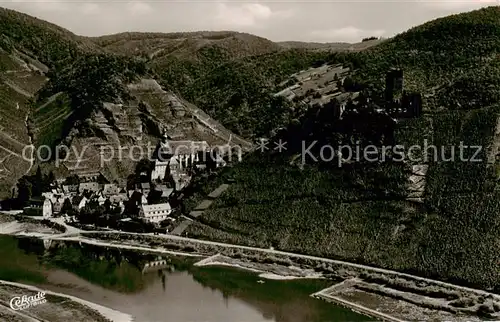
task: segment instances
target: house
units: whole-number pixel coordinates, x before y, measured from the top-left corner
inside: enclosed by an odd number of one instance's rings
[[[180,191],[186,187],[189,183],[191,179],[191,178],[189,175],[180,173],[181,174],[176,174],[172,175],[172,178],[175,184],[175,191]]]
[[[63,207],[66,197],[62,195],[58,196],[57,196],[55,200],[52,200],[52,210],[53,214],[59,214],[61,211]]]
[[[55,196],[56,195],[52,192],[43,192],[42,194],[42,198],[43,196],[46,200],[47,199],[53,200]]]
[[[142,205],[140,209],[139,216],[143,218],[147,222],[154,223],[158,223],[166,219],[172,213],[172,209],[169,203],[164,203],[162,204],[146,205]]]
[[[112,195],[118,194],[120,192],[120,188],[117,185],[113,184],[105,184],[103,188],[103,195],[107,197],[111,196]]]
[[[174,153],[172,158],[176,160],[179,164],[179,170],[182,170],[199,161],[199,151],[208,151],[209,147],[208,143],[204,141],[197,142],[193,141],[169,141],[168,143]]]
[[[169,162],[168,163],[170,174],[174,174],[178,173],[181,168],[179,162],[176,158],[171,158]]]
[[[98,183],[96,182],[87,182],[83,183],[80,183],[79,188],[78,188],[80,193],[82,193],[85,191],[96,193],[100,190],[100,187]]]
[[[111,196],[109,198],[111,204],[111,208],[114,209],[120,209],[120,213],[122,213],[124,211],[125,207],[125,203],[128,199],[126,194],[119,194]]]
[[[156,160],[155,163],[155,167],[152,172],[151,175],[151,181],[158,180],[163,180],[165,177],[167,173],[167,168],[169,167],[169,163],[168,161],[164,161]]]
[[[211,169],[226,166],[226,163],[223,158],[220,152],[216,149],[209,151],[199,151],[197,158],[195,162],[196,168],[201,169],[207,169],[207,168]],[[228,152],[231,152],[231,147],[227,146]]]
[[[141,205],[142,204],[141,199],[142,201],[142,195],[141,193],[137,191],[133,191],[129,198],[130,202],[131,202],[137,206]]]
[[[61,212],[66,196],[60,193],[48,192],[46,192],[41,194],[45,198],[45,200],[49,200],[51,203],[51,213],[53,214],[57,214]],[[43,206],[46,207],[46,205]]]
[[[52,217],[53,213],[52,201],[49,199],[45,199],[43,203],[42,210],[42,215],[44,218],[48,218]]]
[[[99,172],[89,172],[85,173],[79,173],[78,176],[80,179],[81,180],[87,182],[95,182],[102,178],[102,174]]]

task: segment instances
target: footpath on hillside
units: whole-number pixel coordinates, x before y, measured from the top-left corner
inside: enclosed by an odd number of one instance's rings
[[[180,236],[193,221],[204,214],[204,213],[211,205],[215,200],[217,198],[225,191],[229,188],[229,184],[222,184],[210,193],[207,198],[202,201],[198,205],[194,210],[190,212],[188,216],[182,216],[183,220],[170,234]]]

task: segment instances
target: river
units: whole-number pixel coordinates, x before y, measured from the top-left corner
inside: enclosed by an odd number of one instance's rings
[[[225,267],[198,267],[191,265],[199,259],[179,257],[158,257],[154,255],[65,242],[53,242],[49,249],[45,248],[42,241],[28,238],[17,239],[10,236],[0,236],[0,279],[33,285],[43,289],[71,295],[129,314],[137,321],[146,322],[169,321],[186,322],[282,322],[366,321],[370,319],[343,308],[310,297],[309,295],[334,283],[326,280],[293,280],[281,281],[260,279],[256,274]],[[144,269],[145,265],[153,262],[161,265],[151,268]]]

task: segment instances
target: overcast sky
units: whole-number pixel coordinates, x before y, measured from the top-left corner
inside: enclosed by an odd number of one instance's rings
[[[358,42],[362,37],[375,36],[389,37],[429,20],[454,13],[468,11],[490,5],[496,5],[496,0],[423,0],[375,1],[371,0],[359,1],[337,1],[333,0],[309,1],[256,1],[252,2],[199,0],[183,1],[154,0],[146,1],[122,1],[110,0],[94,2],[90,1],[62,0],[0,0],[0,6],[15,9],[62,26],[77,34],[89,36],[95,36],[126,31],[147,31],[164,32],[210,30],[234,30],[252,33],[276,41],[292,40],[326,42]]]

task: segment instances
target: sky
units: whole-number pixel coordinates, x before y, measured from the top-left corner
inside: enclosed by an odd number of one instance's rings
[[[77,34],[87,36],[96,36],[127,31],[168,32],[210,30],[231,30],[251,33],[276,41],[343,42],[357,42],[367,36],[390,37],[429,20],[455,13],[473,10],[485,6],[497,5],[500,0],[388,0],[384,1],[364,0],[339,1],[335,0],[300,1],[285,1],[281,0],[245,2],[236,0],[223,1],[201,0],[180,0],[176,1],[164,0],[134,1],[102,0],[97,2],[89,1],[65,0],[0,0],[0,6],[20,11],[57,24]]]

